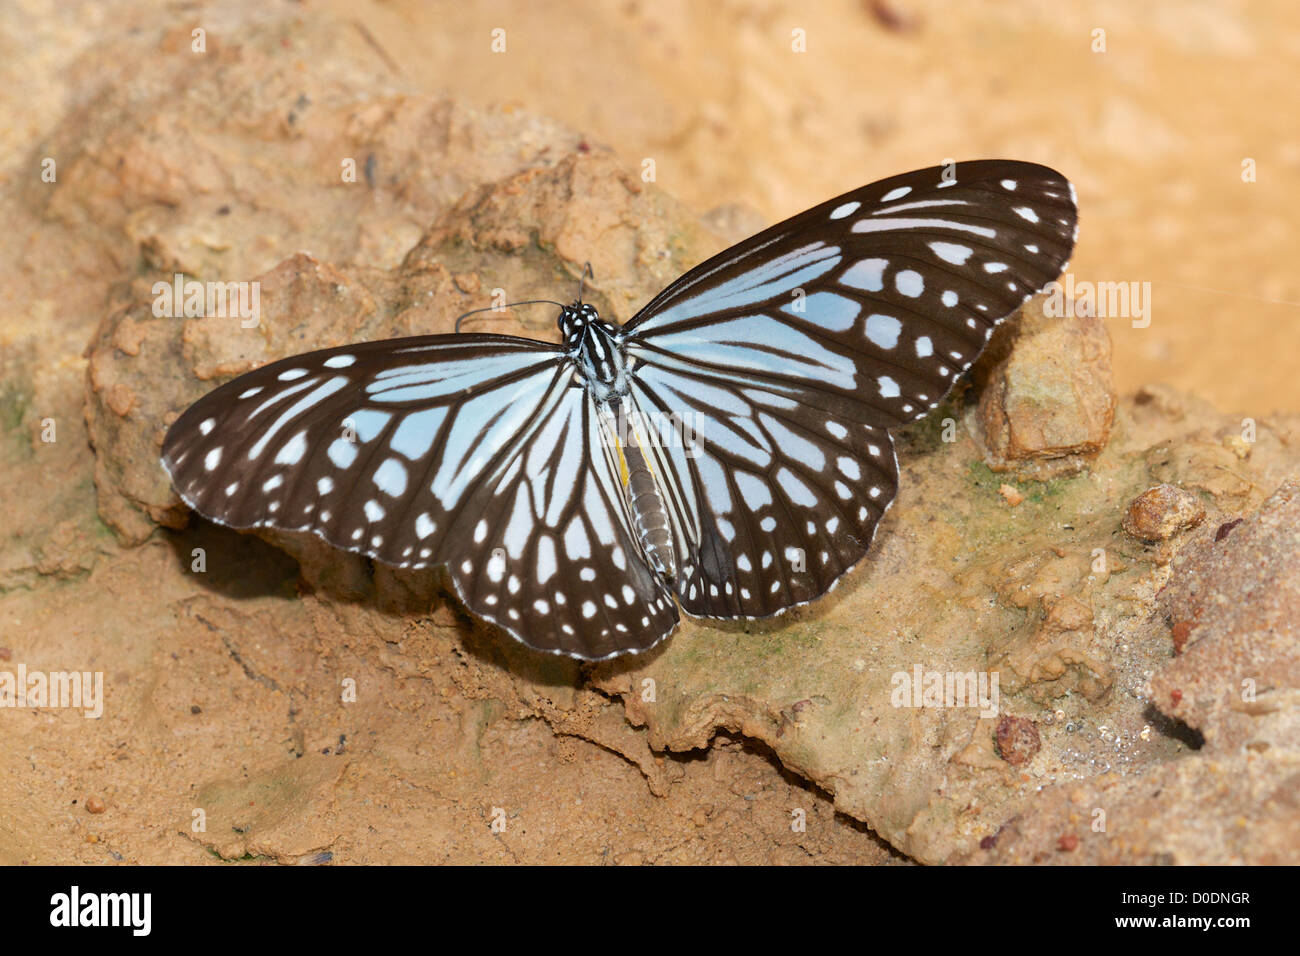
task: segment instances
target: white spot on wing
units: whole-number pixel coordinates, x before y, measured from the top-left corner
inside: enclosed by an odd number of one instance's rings
[[[557,573],[558,568],[554,540],[549,534],[543,534],[539,539],[537,549],[536,577],[539,584],[544,584]],[[557,603],[563,603],[562,595],[557,593]]]
[[[815,494],[792,472],[786,468],[781,468],[776,474],[776,479],[778,484],[793,503],[806,507],[813,507],[817,501]]]
[[[895,287],[900,294],[914,298],[920,296],[924,289],[924,282],[922,276],[914,270],[902,270],[895,275]]]
[[[408,476],[405,466],[395,458],[387,458],[376,470],[373,476],[373,482],[382,491],[391,497],[399,497],[407,490]]]
[[[882,218],[862,219],[854,223],[852,231],[856,233],[863,233],[897,231],[922,231],[936,228],[967,232],[976,235],[991,239],[996,237],[996,229],[937,218],[898,217],[900,218]]]
[[[879,291],[883,289],[883,273],[888,264],[887,260],[878,258],[871,258],[858,261],[845,271],[839,280],[841,284],[869,291]]]
[[[307,447],[306,432],[299,432],[288,441],[277,453],[274,460],[275,464],[295,465],[302,459]]]
[[[973,252],[971,247],[959,244],[937,241],[931,241],[929,246],[941,260],[957,265],[964,265]]]
[[[869,316],[865,324],[865,333],[867,338],[881,348],[890,350],[896,347],[902,323],[895,317],[881,314],[874,314]]]
[[[500,550],[496,550],[489,559],[486,566],[486,573],[489,580],[494,583],[499,583],[504,576],[506,564],[504,555]]]
[[[327,456],[339,469],[347,469],[355,460],[357,456],[357,450],[353,443],[343,438],[338,438],[333,441],[327,450]]]
[[[806,316],[815,321],[816,325],[835,331],[843,331],[851,328],[862,309],[860,304],[846,297],[827,292],[816,292],[800,301],[792,302],[781,309],[783,312],[798,318]]]

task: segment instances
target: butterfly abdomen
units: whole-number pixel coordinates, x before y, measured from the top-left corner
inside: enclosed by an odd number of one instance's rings
[[[656,480],[640,447],[633,441],[624,449],[628,470],[626,490],[640,543],[651,567],[670,581],[676,577],[676,563],[666,508]]]

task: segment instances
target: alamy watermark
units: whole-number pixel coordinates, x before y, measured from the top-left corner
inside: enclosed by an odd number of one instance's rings
[[[1049,282],[1043,290],[1047,297],[1042,310],[1047,316],[1057,318],[1072,318],[1091,317],[1132,319],[1132,328],[1147,328],[1151,323],[1151,281],[1109,282],[1076,281],[1072,273],[1066,273],[1061,281]]]
[[[633,444],[647,451],[651,445],[662,449],[681,448],[686,458],[696,458],[703,450],[696,425],[698,414],[692,410],[683,415],[676,412],[665,414],[656,410],[648,413],[638,410],[629,413],[625,405],[620,404],[616,414],[611,414],[606,418],[602,436],[606,443],[613,443],[615,447],[626,448]]]
[[[948,708],[977,708],[981,717],[990,718],[997,716],[1000,697],[998,672],[977,671],[973,670],[962,672],[926,671],[917,663],[910,672],[900,670],[892,675],[891,705],[897,708],[909,707]]]
[[[97,719],[103,715],[104,687],[103,672],[49,671],[28,670],[25,664],[19,664],[16,672],[0,670],[0,708],[81,709],[86,719]]]
[[[256,328],[260,322],[260,281],[203,282],[185,277],[183,273],[175,273],[172,282],[161,280],[154,283],[151,290],[154,296],[153,313],[155,317],[185,318],[200,317],[238,317],[242,328]]]

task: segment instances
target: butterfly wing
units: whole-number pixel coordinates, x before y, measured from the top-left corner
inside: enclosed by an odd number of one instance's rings
[[[654,441],[653,455],[673,503],[669,510],[678,552],[686,557],[675,587],[684,610],[700,616],[767,616],[824,594],[864,554],[896,488],[897,471],[889,429],[922,417],[938,404],[981,352],[996,325],[1064,270],[1078,229],[1073,187],[1059,173],[1039,165],[1009,161],[980,161],[922,170],[884,180],[828,201],[747,240],[693,269],[649,303],[626,327],[626,350],[635,363],[634,401],[642,414],[675,416],[696,434],[696,442]]]
[[[861,424],[852,409],[828,400],[819,406],[801,404],[756,377],[741,386],[735,377],[723,387],[712,376],[694,375],[684,369],[642,365],[631,391],[638,412],[651,420],[679,419],[684,424],[682,441],[664,429],[646,428],[650,457],[666,491],[666,508],[680,565],[674,588],[682,607],[695,617],[766,617],[812,600],[824,593],[865,554],[875,528],[897,491],[897,467],[891,438],[885,429]]]
[[[650,646],[674,628],[678,613],[667,591],[640,562],[614,459],[605,447],[593,405],[583,389],[574,387],[571,364],[556,347],[540,342],[492,335],[453,335],[371,342],[314,352],[271,363],[215,389],[184,412],[168,430],[161,460],[185,503],[212,520],[236,528],[266,527],[313,532],[334,545],[404,569],[444,565],[466,607],[531,646],[587,658]]]

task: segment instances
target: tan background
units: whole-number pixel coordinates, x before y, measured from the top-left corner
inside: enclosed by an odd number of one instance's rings
[[[391,0],[327,0],[317,3],[267,4],[266,17],[326,10],[346,20],[390,63],[394,80],[434,94],[449,93],[479,104],[512,105],[558,119],[617,149],[632,164],[654,157],[659,185],[702,211],[732,203],[757,210],[756,223],[776,220],[845,189],[946,158],[1012,157],[1052,164],[1078,183],[1083,227],[1073,269],[1078,279],[1153,282],[1153,324],[1142,331],[1112,320],[1120,389],[1158,380],[1199,392],[1224,409],[1255,415],[1300,407],[1295,358],[1300,349],[1300,285],[1294,268],[1300,244],[1293,223],[1300,201],[1300,136],[1295,119],[1300,70],[1300,14],[1290,2],[999,2],[972,0],[820,0],[816,2],[575,2]],[[247,14],[223,4],[68,5],[52,18],[43,3],[31,2],[25,37],[10,33],[0,43],[0,81],[7,92],[6,157],[22,159],[47,120],[75,101],[79,89],[56,83],[59,70],[111,33],[155,28],[159,17],[207,23],[212,31]],[[1241,162],[1248,156],[1257,162],[1257,183],[1242,183]],[[506,30],[507,52],[491,53],[491,30]],[[791,30],[806,30],[807,53],[791,52]],[[1095,29],[1105,30],[1106,53],[1092,53]]]
[[[1152,282],[1152,324],[1147,330],[1111,320],[1120,391],[1158,380],[1200,393],[1225,410],[1260,416],[1275,408],[1300,409],[1300,284],[1294,267],[1300,247],[1293,221],[1300,206],[1300,129],[1297,125],[1300,14],[1291,3],[1103,3],[832,0],[805,4],[776,2],[386,3],[338,1],[329,6],[362,24],[413,84],[482,103],[511,104],[560,119],[636,161],[654,157],[659,185],[703,211],[724,203],[751,206],[772,222],[844,190],[946,158],[1012,157],[1051,164],[1077,182],[1083,227],[1072,270],[1078,280]],[[507,53],[490,52],[491,30],[506,29]],[[791,52],[793,29],[806,30],[807,53]],[[1256,159],[1257,182],[1242,183],[1241,162]],[[1106,53],[1092,53],[1094,29],[1105,29]]]

